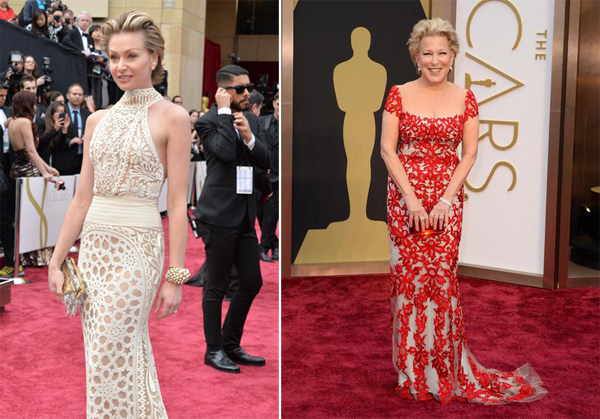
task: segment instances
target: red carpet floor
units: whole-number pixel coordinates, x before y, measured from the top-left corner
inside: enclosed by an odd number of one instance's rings
[[[600,288],[570,289],[552,291],[466,278],[461,280],[462,303],[469,347],[484,367],[511,371],[529,362],[541,377],[548,392],[545,398],[536,402],[497,406],[460,403],[444,406],[435,401],[419,402],[399,398],[394,391],[398,378],[392,363],[388,278],[381,276],[339,277],[283,280],[282,288],[282,419],[319,418],[482,419],[592,419],[600,418]]]
[[[249,353],[264,356],[268,362],[266,367],[241,367],[243,373],[235,375],[218,372],[203,364],[205,345],[202,324],[202,289],[184,285],[183,301],[177,314],[158,321],[151,315],[149,328],[163,400],[170,419],[231,418],[278,419],[279,405],[279,263],[261,263],[264,284],[252,307],[247,320],[242,345]],[[25,275],[35,283],[12,287],[12,302],[0,317],[0,419],[85,419],[85,394],[86,390],[83,341],[80,317],[66,319],[64,306],[48,291],[46,268],[28,268]],[[203,243],[190,233],[186,257],[186,266],[193,274],[201,266],[205,258]],[[167,219],[163,223],[167,234]]]

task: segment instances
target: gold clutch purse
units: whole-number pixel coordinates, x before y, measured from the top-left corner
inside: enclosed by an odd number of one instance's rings
[[[85,289],[85,284],[74,261],[71,257],[67,257],[61,267],[64,278],[63,289],[62,287],[63,295],[63,302],[67,309],[67,316],[72,317],[77,313],[77,307],[83,306],[83,293]]]

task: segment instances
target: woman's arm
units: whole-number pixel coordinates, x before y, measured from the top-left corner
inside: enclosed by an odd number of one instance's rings
[[[187,204],[186,198],[189,178],[189,157],[191,146],[191,140],[187,134],[186,126],[183,122],[183,118],[186,114],[184,108],[181,112],[170,111],[172,117],[167,144],[167,168],[168,178],[167,209],[169,217],[169,256],[170,266],[183,268],[188,235]]]
[[[86,123],[86,128],[84,138],[84,149],[82,167],[76,193],[67,211],[48,269],[50,291],[60,297],[62,296],[62,285],[64,279],[60,269],[63,261],[67,256],[70,248],[80,234],[86,216],[93,197],[93,192],[94,176],[93,167],[89,158],[89,144],[94,130],[97,124],[105,113],[105,111],[100,111],[89,116]]]
[[[189,116],[184,108],[175,105],[168,108],[168,112],[164,113],[168,129],[168,136],[166,153],[167,157],[168,189],[167,196],[167,208],[169,223],[169,267],[183,268],[188,235],[187,212],[187,202],[186,198],[189,175],[191,140],[188,129],[189,125]],[[182,297],[182,286],[165,281],[159,292],[154,309],[155,314],[163,304],[163,308],[157,319],[163,318],[173,313],[181,303]]]
[[[428,227],[427,213],[419,200],[416,196],[404,168],[397,155],[398,141],[398,129],[399,121],[398,117],[384,110],[382,125],[381,150],[381,156],[392,179],[400,189],[409,210],[409,226],[412,226],[415,221],[422,220],[420,227],[423,229]],[[425,217],[424,221],[422,217]]]
[[[478,143],[478,130],[479,120],[478,116],[474,116],[464,123],[462,146],[462,157],[454,172],[448,185],[442,197],[445,202],[441,200],[437,202],[428,216],[430,224],[436,229],[443,224],[447,225],[450,221],[450,211],[452,205],[448,205],[446,202],[451,204],[459,190],[463,185],[476,160]]]

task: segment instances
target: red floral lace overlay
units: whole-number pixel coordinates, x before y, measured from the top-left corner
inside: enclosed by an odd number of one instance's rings
[[[457,278],[458,254],[462,225],[463,203],[463,189],[459,191],[450,211],[450,221],[442,234],[431,236],[409,236],[408,210],[398,185],[388,176],[387,218],[390,244],[391,312],[393,343],[393,358],[399,377],[397,390],[402,397],[420,400],[436,399],[442,403],[450,403],[455,400],[491,404],[530,401],[543,397],[546,393],[538,376],[528,364],[510,373],[487,369],[480,365],[468,349]],[[429,118],[413,115],[403,110],[400,89],[396,85],[390,90],[384,110],[398,118],[398,157],[404,168],[414,192],[428,213],[444,193],[459,162],[457,147],[462,143],[464,123],[479,114],[475,95],[467,89],[464,113],[453,117]]]

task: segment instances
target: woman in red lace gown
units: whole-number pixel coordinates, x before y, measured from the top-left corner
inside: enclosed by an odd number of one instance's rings
[[[449,403],[455,400],[491,404],[530,401],[543,397],[546,393],[538,376],[528,364],[512,372],[503,372],[484,368],[469,351],[463,322],[457,273],[463,209],[463,185],[475,161],[478,141],[478,107],[473,93],[446,81],[459,48],[457,35],[449,22],[437,18],[418,22],[408,43],[411,56],[420,76],[417,80],[390,89],[383,117],[381,149],[389,173],[388,186],[388,227],[390,243],[392,338],[394,363],[399,375],[397,391],[403,397],[419,400],[437,399],[440,403]],[[413,225],[418,232],[441,228],[441,234],[419,235],[410,233]],[[462,144],[462,158],[458,159],[457,148]]]

